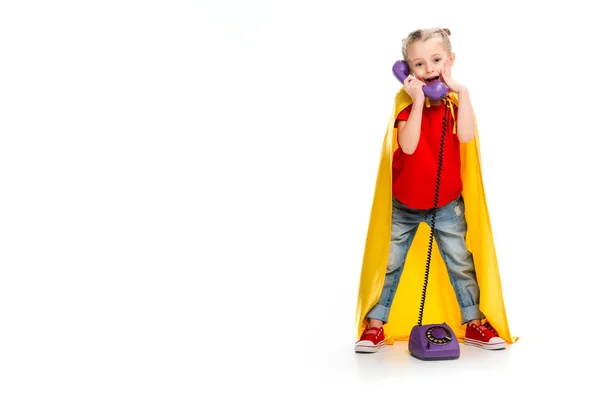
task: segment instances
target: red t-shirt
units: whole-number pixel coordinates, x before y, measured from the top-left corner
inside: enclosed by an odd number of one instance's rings
[[[424,107],[423,112],[420,137],[416,150],[411,155],[404,153],[400,147],[394,152],[392,164],[393,194],[397,200],[410,208],[417,209],[429,209],[434,207],[434,201],[442,128],[442,120],[444,116],[445,106],[443,102],[437,106]],[[438,202],[438,207],[442,207],[458,197],[462,191],[460,151],[460,144],[457,135],[453,133],[454,120],[449,109],[448,112],[441,178]],[[410,114],[412,105],[398,113],[398,120],[406,121]],[[455,117],[458,110],[453,104]]]

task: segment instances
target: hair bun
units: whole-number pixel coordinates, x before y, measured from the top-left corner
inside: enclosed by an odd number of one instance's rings
[[[446,32],[449,37],[451,34],[450,30],[447,28],[445,28],[442,30]]]

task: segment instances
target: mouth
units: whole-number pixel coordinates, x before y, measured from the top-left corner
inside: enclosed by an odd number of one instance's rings
[[[424,80],[428,83],[431,83],[439,80],[439,76],[435,76],[431,77]]]

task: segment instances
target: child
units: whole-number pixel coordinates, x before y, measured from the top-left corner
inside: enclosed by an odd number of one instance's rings
[[[393,301],[405,264],[406,258],[420,223],[425,222],[431,226],[442,130],[442,119],[447,115],[446,132],[434,235],[448,272],[461,314],[461,324],[467,324],[463,344],[477,346],[486,349],[504,349],[507,342],[501,338],[489,321],[481,323],[486,317],[479,308],[480,292],[472,254],[467,248],[465,239],[467,232],[461,173],[461,144],[472,141],[476,133],[476,121],[467,88],[452,77],[451,70],[455,57],[451,50],[449,29],[425,29],[412,32],[403,41],[403,56],[411,72],[404,82],[404,89],[411,99],[412,104],[400,111],[396,119],[398,149],[392,155],[392,211],[391,234],[387,266],[382,290],[376,304],[371,307],[363,321],[368,322],[355,346],[355,352],[374,353],[386,343],[383,325],[387,323]],[[452,104],[449,99],[433,100],[426,99],[422,90],[424,85],[437,80],[442,80],[448,88],[449,93],[457,94],[461,107]],[[445,114],[447,106],[452,108]]]

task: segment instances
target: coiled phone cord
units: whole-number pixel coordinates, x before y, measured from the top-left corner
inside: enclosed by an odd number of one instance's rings
[[[453,106],[451,102],[445,98],[442,100],[445,104],[445,109],[442,124],[442,132],[440,144],[440,148],[436,181],[432,218],[431,228],[425,270],[425,275],[419,312],[418,326],[422,326],[422,321],[426,296],[430,266],[433,242],[436,217],[442,170],[444,145],[447,127],[448,108]]]

